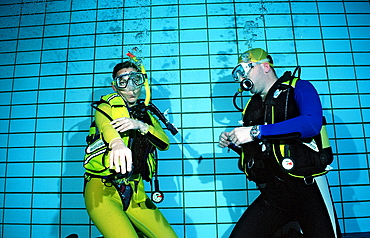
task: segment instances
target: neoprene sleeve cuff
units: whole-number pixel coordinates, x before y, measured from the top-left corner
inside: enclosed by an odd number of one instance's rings
[[[123,140],[119,137],[115,137],[117,138],[113,138],[109,143],[109,147],[111,150],[112,147],[112,143],[116,140],[118,139]]]

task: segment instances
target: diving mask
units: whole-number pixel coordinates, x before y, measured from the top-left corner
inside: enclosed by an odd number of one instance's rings
[[[232,72],[232,76],[233,78],[236,82],[240,82],[241,81],[240,77],[245,78],[247,78],[248,74],[252,68],[257,64],[255,63],[251,63],[253,62],[247,63],[242,62],[235,67],[234,68]]]
[[[249,53],[248,52],[242,54],[239,60],[240,63],[233,69],[232,74],[233,77],[235,81],[239,82],[246,78],[247,78],[248,74],[252,68],[258,64],[263,64],[261,63],[269,62],[270,65],[273,65],[272,64],[268,58],[257,61],[251,61],[251,57]],[[242,79],[239,78],[242,77]]]
[[[138,72],[132,71],[132,72],[119,75],[114,79],[114,84],[118,89],[130,91],[135,90],[142,86],[144,84],[145,80],[144,76],[143,74]]]
[[[233,79],[237,82],[240,82],[240,88],[246,91],[250,91],[253,87],[254,86],[253,82],[249,79],[248,75],[251,70],[254,66],[258,64],[258,62],[253,62],[245,63],[243,62],[239,64],[233,69],[232,74]]]

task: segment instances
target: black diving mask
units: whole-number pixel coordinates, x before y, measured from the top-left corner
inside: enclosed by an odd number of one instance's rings
[[[145,80],[144,76],[143,74],[138,72],[132,71],[132,72],[119,75],[114,79],[114,84],[118,89],[130,91],[135,90],[142,86],[144,84]]]

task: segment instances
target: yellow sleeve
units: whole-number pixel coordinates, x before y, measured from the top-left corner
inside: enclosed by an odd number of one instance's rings
[[[117,138],[121,138],[120,135],[113,127],[110,123],[111,121],[103,114],[97,110],[95,113],[95,121],[100,133],[103,137],[105,141],[106,141],[109,145],[112,140]],[[97,107],[107,113],[108,115],[112,117],[112,110],[110,105],[106,103],[102,103]]]
[[[149,125],[149,129],[146,135],[151,143],[160,150],[167,150],[170,144],[169,139],[158,120],[149,113],[150,118],[153,125]],[[113,127],[110,123],[111,122],[105,115],[98,111],[95,111],[95,121],[100,133],[109,145],[114,139],[121,138],[120,134]],[[97,107],[102,110],[110,116],[112,117],[112,109],[110,105],[106,103],[102,103]]]
[[[149,113],[153,126],[149,125],[149,130],[147,134],[147,135],[149,138],[150,142],[160,150],[166,150],[169,148],[170,142],[169,144],[169,139],[158,120]]]

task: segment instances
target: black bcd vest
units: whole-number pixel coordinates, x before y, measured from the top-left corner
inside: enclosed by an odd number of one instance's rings
[[[323,151],[320,134],[312,138],[299,139],[299,134],[288,134],[286,135],[279,135],[279,137],[269,137],[269,139],[257,140],[242,145],[242,154],[239,163],[239,168],[248,175],[249,180],[259,183],[265,182],[265,179],[274,175],[283,179],[293,177],[306,179],[327,173],[326,166],[332,162],[332,156],[331,147]],[[298,78],[292,77],[290,72],[288,71],[273,85],[266,96],[266,100],[264,102],[260,95],[253,95],[249,101],[244,112],[243,122],[243,126],[248,126],[270,124],[287,120],[299,116],[299,112],[294,97],[294,86]],[[292,168],[287,169],[282,165],[288,161],[293,165]],[[317,144],[318,151],[313,150],[308,143],[313,143]]]

